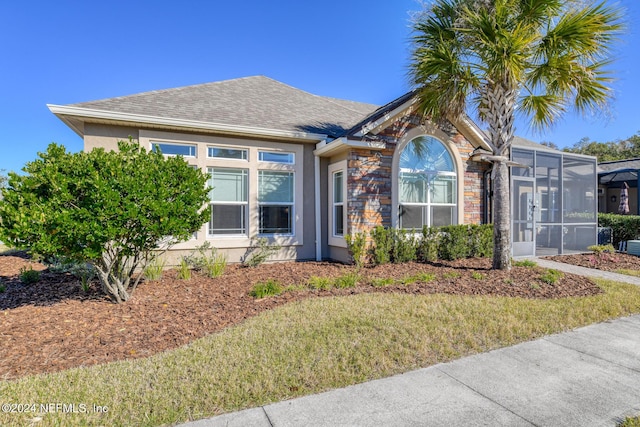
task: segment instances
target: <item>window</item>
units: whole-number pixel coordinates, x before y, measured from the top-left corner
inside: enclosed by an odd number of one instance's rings
[[[209,223],[209,235],[247,235],[248,191],[248,169],[216,168],[209,168],[211,192],[210,190],[211,208],[211,217]]]
[[[344,201],[343,186],[344,174],[342,170],[337,172],[333,173],[333,236],[344,236]]]
[[[248,160],[248,150],[244,149],[222,148],[220,147],[208,147],[208,158],[232,159],[243,160]]]
[[[455,168],[452,156],[443,144],[433,137],[423,136],[413,139],[408,143],[400,154],[398,183],[399,201],[399,227],[407,229],[420,229],[424,226],[438,226],[455,224],[457,220],[456,216],[457,210],[457,180]]]
[[[261,162],[266,162],[286,164],[294,164],[295,162],[293,153],[262,151],[258,151],[258,160]]]
[[[152,142],[152,151],[156,151],[160,150],[162,154],[171,156],[196,157],[196,145],[179,144],[161,143]]]
[[[261,170],[258,173],[259,234],[293,234],[294,187],[294,173],[277,171]]]

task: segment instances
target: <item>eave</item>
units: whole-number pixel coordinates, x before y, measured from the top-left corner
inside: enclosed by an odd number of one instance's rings
[[[319,157],[329,157],[347,151],[352,148],[362,148],[374,150],[381,150],[385,149],[386,145],[384,142],[376,141],[367,141],[351,140],[345,137],[342,137],[330,142],[323,141],[317,144],[313,154]]]
[[[192,120],[161,117],[93,109],[74,106],[66,106],[47,104],[48,109],[80,136],[84,138],[84,123],[99,123],[183,131],[193,131],[236,136],[265,137],[283,140],[291,140],[307,142],[316,142],[326,140],[327,135],[321,134],[244,126],[205,122]]]

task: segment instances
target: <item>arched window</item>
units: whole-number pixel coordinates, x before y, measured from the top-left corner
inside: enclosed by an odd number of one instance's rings
[[[398,193],[399,209],[399,227],[406,229],[422,229],[424,225],[432,227],[453,224],[457,223],[457,177],[455,165],[452,156],[443,143],[431,136],[421,136],[411,140],[404,148],[400,154],[399,161]]]

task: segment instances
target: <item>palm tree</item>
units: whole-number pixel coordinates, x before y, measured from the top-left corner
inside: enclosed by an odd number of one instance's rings
[[[489,125],[486,142],[494,154],[488,158],[493,162],[492,176],[494,189],[494,269],[511,269],[511,259],[509,172],[507,163],[514,132],[514,119],[517,110],[530,118],[533,128],[541,129],[553,125],[561,115],[573,107],[581,112],[597,110],[605,106],[611,92],[608,85],[612,80],[607,69],[610,63],[611,45],[622,29],[620,9],[608,6],[606,2],[596,3],[583,0],[434,0],[431,6],[415,19],[410,70],[410,77],[417,90],[421,112],[432,121],[453,120],[462,117],[468,109],[475,110],[480,120]]]

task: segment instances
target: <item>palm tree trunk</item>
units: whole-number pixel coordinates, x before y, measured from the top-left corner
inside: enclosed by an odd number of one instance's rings
[[[493,269],[508,270],[511,268],[511,235],[510,230],[511,226],[510,215],[510,194],[509,171],[506,162],[496,162],[493,167],[494,169],[494,176],[493,180],[494,186],[493,208],[494,216],[493,236],[494,240],[493,265]]]
[[[516,90],[512,89],[508,77],[499,82],[490,82],[485,88],[484,95],[486,102],[486,108],[484,112],[488,123],[491,142],[497,152],[493,153],[501,159],[494,162],[492,175],[494,187],[493,207],[494,217],[494,244],[493,269],[511,270],[511,225],[509,168],[506,163],[509,159],[510,149],[515,129],[514,128]]]

